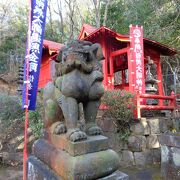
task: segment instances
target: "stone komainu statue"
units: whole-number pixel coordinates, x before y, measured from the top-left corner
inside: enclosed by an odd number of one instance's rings
[[[60,50],[58,57],[59,64],[59,68],[57,68],[57,75],[56,79],[52,82],[50,82],[45,86],[43,96],[45,111],[44,122],[44,126],[46,130],[50,133],[58,134],[67,133],[67,138],[71,141],[78,141],[87,138],[87,135],[98,135],[102,133],[101,129],[97,126],[96,121],[96,117],[99,105],[100,105],[100,99],[104,93],[104,89],[102,83],[103,79],[103,75],[101,65],[99,61],[103,59],[103,55],[102,50],[99,44],[93,44],[87,41],[81,41],[75,40],[68,44]],[[82,103],[83,107],[84,114],[85,126],[84,130],[80,129],[77,124],[79,117],[79,103]]]

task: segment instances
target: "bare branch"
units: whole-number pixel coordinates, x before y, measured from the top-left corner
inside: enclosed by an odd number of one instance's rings
[[[95,15],[96,23],[96,27],[99,28],[100,26],[100,1],[102,0],[93,0],[93,2],[95,10]]]
[[[70,34],[69,39],[73,39],[74,37],[74,21],[73,17],[74,17],[75,4],[75,0],[65,0],[66,5],[67,4],[69,12],[68,14],[70,21]]]
[[[85,21],[81,12],[79,8],[79,5],[76,0],[77,5],[76,6],[76,7],[80,16],[81,22],[82,25]]]
[[[110,2],[110,0],[106,0],[106,5],[105,9],[103,22],[103,26],[106,26],[107,17],[108,9]]]
[[[58,12],[57,12],[54,10],[55,13],[59,15],[59,19],[60,19],[59,23],[61,34],[61,42],[63,42],[64,38],[64,23],[62,13],[62,7],[61,0],[56,0],[57,6],[58,8]]]

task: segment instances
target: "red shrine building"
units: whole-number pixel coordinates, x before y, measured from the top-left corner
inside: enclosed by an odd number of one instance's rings
[[[104,80],[103,82],[105,89],[117,89],[126,90],[136,94],[136,105],[137,109],[135,114],[137,118],[141,117],[141,109],[162,110],[174,110],[176,107],[176,102],[175,95],[167,96],[164,93],[163,84],[163,80],[161,68],[161,55],[166,56],[172,56],[176,54],[175,50],[157,42],[146,38],[142,38],[143,52],[143,66],[141,77],[142,79],[141,84],[143,88],[141,94],[138,89],[136,92],[134,85],[134,73],[131,54],[130,52],[131,48],[131,39],[130,35],[123,35],[116,32],[108,28],[103,26],[97,29],[89,25],[84,24],[79,35],[78,39],[83,40],[89,41],[93,43],[97,43],[101,44],[101,45],[105,59],[102,61],[104,76]],[[47,82],[52,80],[55,71],[54,67],[55,63],[54,58],[57,54],[59,50],[63,45],[55,42],[44,40],[43,45],[43,51],[39,82],[39,88],[43,88]],[[152,73],[150,72],[151,66],[157,69]],[[151,102],[151,103],[146,102],[150,99],[156,100],[156,103]],[[165,105],[164,101],[169,101]],[[153,74],[154,77],[150,76]]]
[[[39,78],[38,89],[40,89],[44,87],[48,82],[52,80],[54,75],[55,75],[55,61],[53,60],[56,56],[63,45],[52,41],[44,40],[43,43],[43,50],[42,55],[41,66]]]

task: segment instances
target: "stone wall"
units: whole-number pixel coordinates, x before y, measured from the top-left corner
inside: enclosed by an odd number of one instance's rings
[[[160,144],[159,139],[160,141],[160,135],[170,130],[172,130],[177,123],[178,119],[176,121],[175,119],[162,117],[158,118],[141,118],[141,120],[137,122],[132,123],[130,126],[131,134],[127,140],[126,142],[121,141],[118,133],[116,133],[116,126],[112,118],[99,118],[103,115],[100,111],[98,119],[98,123],[101,127],[103,129],[104,135],[108,137],[109,139],[109,144],[111,148],[118,152],[121,160],[120,161],[120,165],[123,167],[134,166],[132,165],[142,166],[156,164],[161,162],[161,155]]]

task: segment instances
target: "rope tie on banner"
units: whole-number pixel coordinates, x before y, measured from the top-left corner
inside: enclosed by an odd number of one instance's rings
[[[30,45],[31,29],[31,10],[32,12],[31,4],[31,0],[29,0],[29,15],[28,32],[28,37],[27,44],[28,42],[27,47],[28,45],[27,50],[27,56],[25,58],[26,75],[26,77],[24,83],[25,85],[26,83],[26,97],[25,102],[26,102],[24,107],[25,109],[25,116],[24,133],[24,141],[23,158],[23,180],[27,180],[27,162],[28,154],[27,150],[28,138],[28,100],[29,102],[28,95],[28,90],[29,86],[28,84],[30,83],[29,78],[29,68],[30,52]]]

